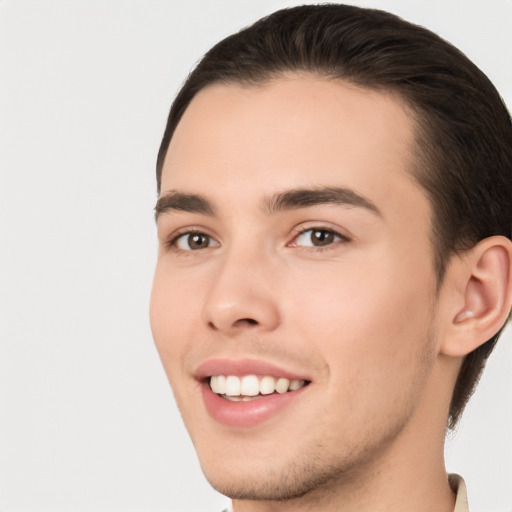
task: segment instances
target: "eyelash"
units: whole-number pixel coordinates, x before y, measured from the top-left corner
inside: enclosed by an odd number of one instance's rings
[[[183,253],[187,253],[194,252],[192,249],[188,250],[184,250],[177,247],[177,244],[180,239],[187,236],[196,235],[201,235],[207,237],[211,240],[214,238],[203,231],[198,229],[186,229],[188,230],[178,232],[171,235],[165,244],[167,248],[175,250],[177,252]]]
[[[348,236],[342,234],[335,230],[331,228],[319,226],[313,226],[305,229],[301,229],[293,238],[291,243],[288,244],[289,246],[294,247],[299,247],[303,250],[318,252],[326,251],[332,249],[340,244],[352,242]],[[304,245],[300,246],[294,244],[297,240],[308,232],[311,232],[311,236],[315,232],[322,232],[331,235],[338,239],[329,243],[324,246],[320,245],[312,245],[308,246]]]
[[[330,228],[316,226],[298,231],[293,237],[291,242],[286,245],[289,247],[299,247],[303,250],[309,251],[320,252],[331,249],[341,243],[348,243],[352,241],[349,237],[338,232]],[[168,248],[187,255],[195,251],[192,249],[188,250],[177,247],[178,241],[183,237],[190,236],[195,234],[207,237],[210,241],[215,239],[203,231],[198,229],[187,229],[186,231],[182,231],[174,234],[168,239],[165,245]],[[304,245],[300,246],[295,244],[297,239],[309,232],[323,232],[336,238],[333,242],[329,243],[324,246],[318,245]],[[201,251],[199,247],[196,251]]]

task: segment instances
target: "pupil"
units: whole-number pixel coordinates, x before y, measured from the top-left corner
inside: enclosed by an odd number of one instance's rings
[[[189,237],[189,245],[191,249],[197,249],[204,248],[208,246],[208,238],[206,235],[198,234],[194,234]]]
[[[314,245],[319,246],[327,245],[333,243],[334,237],[333,233],[325,230],[317,230],[312,232],[312,241]]]

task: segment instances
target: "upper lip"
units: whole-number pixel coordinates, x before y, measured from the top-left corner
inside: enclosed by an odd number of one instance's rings
[[[195,377],[199,380],[203,380],[209,377],[217,375],[234,376],[254,375],[263,376],[271,376],[277,378],[283,377],[292,380],[302,380],[311,381],[309,377],[303,374],[288,370],[272,363],[261,360],[249,359],[239,359],[217,358],[215,359],[210,359],[199,365],[195,373]]]

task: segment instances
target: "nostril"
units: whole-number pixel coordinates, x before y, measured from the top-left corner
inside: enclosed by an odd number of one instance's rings
[[[250,325],[258,325],[258,322],[255,320],[251,318],[244,318],[237,320],[235,323],[235,325],[245,324]]]
[[[218,330],[214,323],[210,321],[209,323],[208,321],[208,327],[215,331]]]
[[[231,325],[234,327],[252,326],[256,326],[259,325],[259,322],[251,318],[242,318],[237,320]],[[214,331],[218,331],[220,329],[219,328],[214,322],[210,321],[208,323],[208,327]]]

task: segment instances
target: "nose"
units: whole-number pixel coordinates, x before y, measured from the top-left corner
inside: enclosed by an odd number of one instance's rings
[[[229,336],[234,336],[250,331],[257,333],[275,330],[279,324],[280,317],[275,288],[275,276],[268,261],[262,255],[234,254],[226,257],[216,269],[215,275],[211,276],[211,285],[205,300],[203,310],[203,320],[209,329],[220,332]]]

